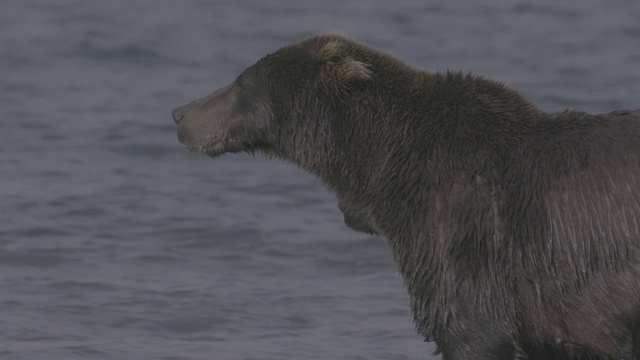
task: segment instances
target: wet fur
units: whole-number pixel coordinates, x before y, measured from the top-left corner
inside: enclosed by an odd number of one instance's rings
[[[428,340],[435,340],[445,359],[639,359],[640,275],[640,111],[619,111],[597,116],[574,110],[547,114],[501,83],[459,72],[429,72],[417,70],[388,55],[334,33],[316,37],[285,47],[252,66],[255,82],[262,87],[269,104],[269,124],[258,150],[291,162],[318,176],[338,197],[348,213],[360,215],[364,224],[387,239],[410,295],[411,306],[417,329]]]

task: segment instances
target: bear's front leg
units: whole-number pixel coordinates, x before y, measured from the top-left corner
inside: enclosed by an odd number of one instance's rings
[[[442,360],[526,360],[528,357],[521,348],[515,338],[497,329],[493,329],[490,325],[478,323],[457,323],[453,331],[435,340],[438,347],[438,352],[442,352]]]

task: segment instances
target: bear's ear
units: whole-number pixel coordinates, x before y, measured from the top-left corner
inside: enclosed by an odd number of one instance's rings
[[[319,55],[319,62],[322,67],[322,79],[324,83],[329,82],[339,86],[340,84],[344,85],[355,80],[365,80],[371,77],[372,73],[368,65],[360,61],[354,59],[343,53],[343,45],[338,41],[330,41],[321,48]]]

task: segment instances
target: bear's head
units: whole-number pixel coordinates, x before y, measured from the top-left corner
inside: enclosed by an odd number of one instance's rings
[[[285,47],[263,58],[240,74],[232,83],[186,105],[177,108],[171,112],[178,128],[178,139],[192,151],[214,156],[226,153],[243,151],[252,153],[257,151],[295,161],[296,154],[301,156],[309,142],[317,141],[331,132],[329,122],[324,120],[331,115],[329,110],[332,104],[355,87],[361,86],[373,76],[371,67],[367,62],[370,49],[339,34],[327,34],[313,37]],[[314,152],[323,151],[316,148]]]

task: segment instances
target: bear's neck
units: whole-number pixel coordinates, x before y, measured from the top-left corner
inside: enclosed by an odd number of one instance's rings
[[[499,163],[508,153],[488,155],[497,149],[508,149],[510,143],[516,146],[528,129],[543,114],[516,92],[497,82],[461,73],[426,73],[413,71],[395,74],[393,78],[371,80],[377,83],[334,100],[324,113],[313,119],[296,132],[298,157],[295,162],[320,178],[342,198],[360,199],[364,201],[363,208],[376,201],[366,199],[385,195],[398,201],[408,201],[413,196],[397,187],[409,187],[408,181],[424,182],[433,177],[443,181],[447,174],[435,169],[429,170],[436,163],[443,164],[448,171],[465,171],[470,168],[486,166],[487,159]]]
[[[370,85],[334,99],[325,106],[305,110],[289,129],[284,129],[280,137],[280,156],[317,176],[345,202],[370,215],[380,223],[397,220],[396,214],[402,214],[411,202],[427,202],[430,196],[429,189],[450,184],[467,174],[494,167],[510,155],[509,151],[520,142],[540,113],[516,92],[499,83],[462,73],[427,73],[411,71],[385,79],[374,77]],[[382,210],[381,203],[386,204]]]

